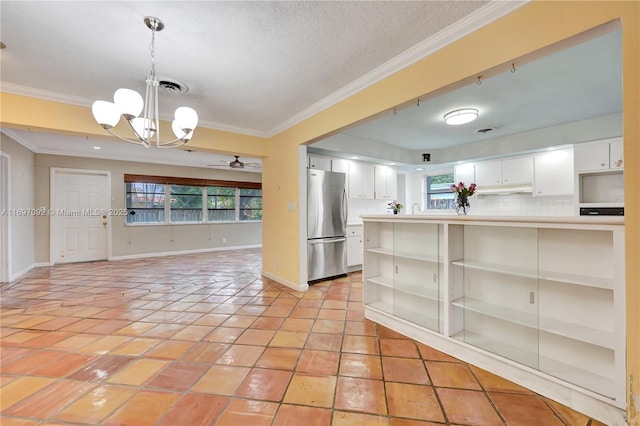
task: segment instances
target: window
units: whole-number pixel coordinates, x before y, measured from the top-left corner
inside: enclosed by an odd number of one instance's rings
[[[171,222],[202,222],[202,208],[203,188],[198,186],[172,185],[170,187]]]
[[[236,220],[236,188],[230,187],[219,187],[207,187],[207,197],[208,221],[214,222],[219,221],[232,221]]]
[[[249,189],[239,188],[239,195],[240,200],[239,219],[241,221],[253,221],[262,219],[262,194],[261,189]]]
[[[126,224],[133,224],[206,223],[252,221],[260,221],[262,217],[262,197],[261,184],[256,182],[247,182],[136,175],[125,175],[127,217]]]
[[[455,195],[451,190],[451,186],[454,182],[454,177],[452,173],[444,174],[429,176],[427,178],[427,182],[426,186],[427,190],[426,199],[426,203],[427,209],[451,209],[455,208]]]
[[[126,219],[126,223],[161,223],[165,221],[164,213],[165,209],[165,185],[153,183],[132,182],[126,184],[126,205],[128,213]]]

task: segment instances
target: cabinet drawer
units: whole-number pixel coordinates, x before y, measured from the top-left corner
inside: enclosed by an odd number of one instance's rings
[[[348,225],[346,228],[346,235],[347,237],[354,236],[362,236],[363,234],[363,229],[362,225]]]

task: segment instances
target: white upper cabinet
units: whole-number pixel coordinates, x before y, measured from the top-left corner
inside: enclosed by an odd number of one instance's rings
[[[394,200],[397,198],[397,172],[393,167],[382,165],[376,165],[374,168],[375,190],[375,199]]]
[[[502,181],[504,185],[510,185],[531,184],[533,181],[533,156],[524,156],[512,158],[502,160]]]
[[[459,164],[454,166],[454,181],[457,185],[457,183],[462,182],[468,187],[472,183],[476,183],[475,170],[475,163],[466,163],[464,164]]]
[[[484,188],[490,187],[519,185],[526,184],[530,185],[533,180],[533,156],[523,156],[519,157],[510,158],[499,160],[483,161],[475,164],[475,171],[476,183],[480,191]]]
[[[332,171],[332,159],[328,157],[317,156],[313,155],[309,155],[308,158],[309,162],[308,167],[311,169],[315,169],[327,171]]]
[[[480,188],[490,186],[502,185],[502,160],[495,160],[491,161],[482,161],[475,163],[475,182]]]
[[[349,160],[345,159],[334,158],[333,160],[332,158],[332,171],[337,172],[348,174],[349,170]]]
[[[613,138],[604,140],[576,144],[574,147],[575,163],[576,172],[595,171],[599,171],[623,168],[623,159],[622,138]]]
[[[624,169],[623,146],[623,138],[616,138],[609,142],[609,169]]]
[[[374,199],[374,165],[363,163],[355,161],[350,161],[348,171],[348,182],[349,198],[368,199]]]
[[[553,196],[574,195],[574,171],[573,148],[566,148],[544,152],[534,155],[534,196]]]

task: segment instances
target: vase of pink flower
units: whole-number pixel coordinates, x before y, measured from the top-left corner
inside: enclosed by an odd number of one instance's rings
[[[463,182],[459,182],[456,186],[454,183],[451,187],[452,191],[456,194],[456,212],[460,215],[466,215],[470,208],[470,206],[468,198],[474,194],[476,190],[476,184],[474,183],[470,184],[467,188]]]
[[[396,201],[392,201],[388,203],[388,208],[393,210],[394,215],[395,214],[398,214],[400,210],[401,210],[403,206],[400,202]]]

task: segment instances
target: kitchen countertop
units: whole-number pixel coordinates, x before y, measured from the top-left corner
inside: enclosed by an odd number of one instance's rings
[[[400,214],[396,215],[386,214],[378,214],[376,215],[361,215],[362,220],[375,220],[384,219],[387,221],[422,221],[445,222],[495,222],[504,223],[508,222],[523,223],[545,223],[568,224],[618,225],[624,225],[624,216],[500,216],[478,215],[440,215],[426,214],[410,215]]]

